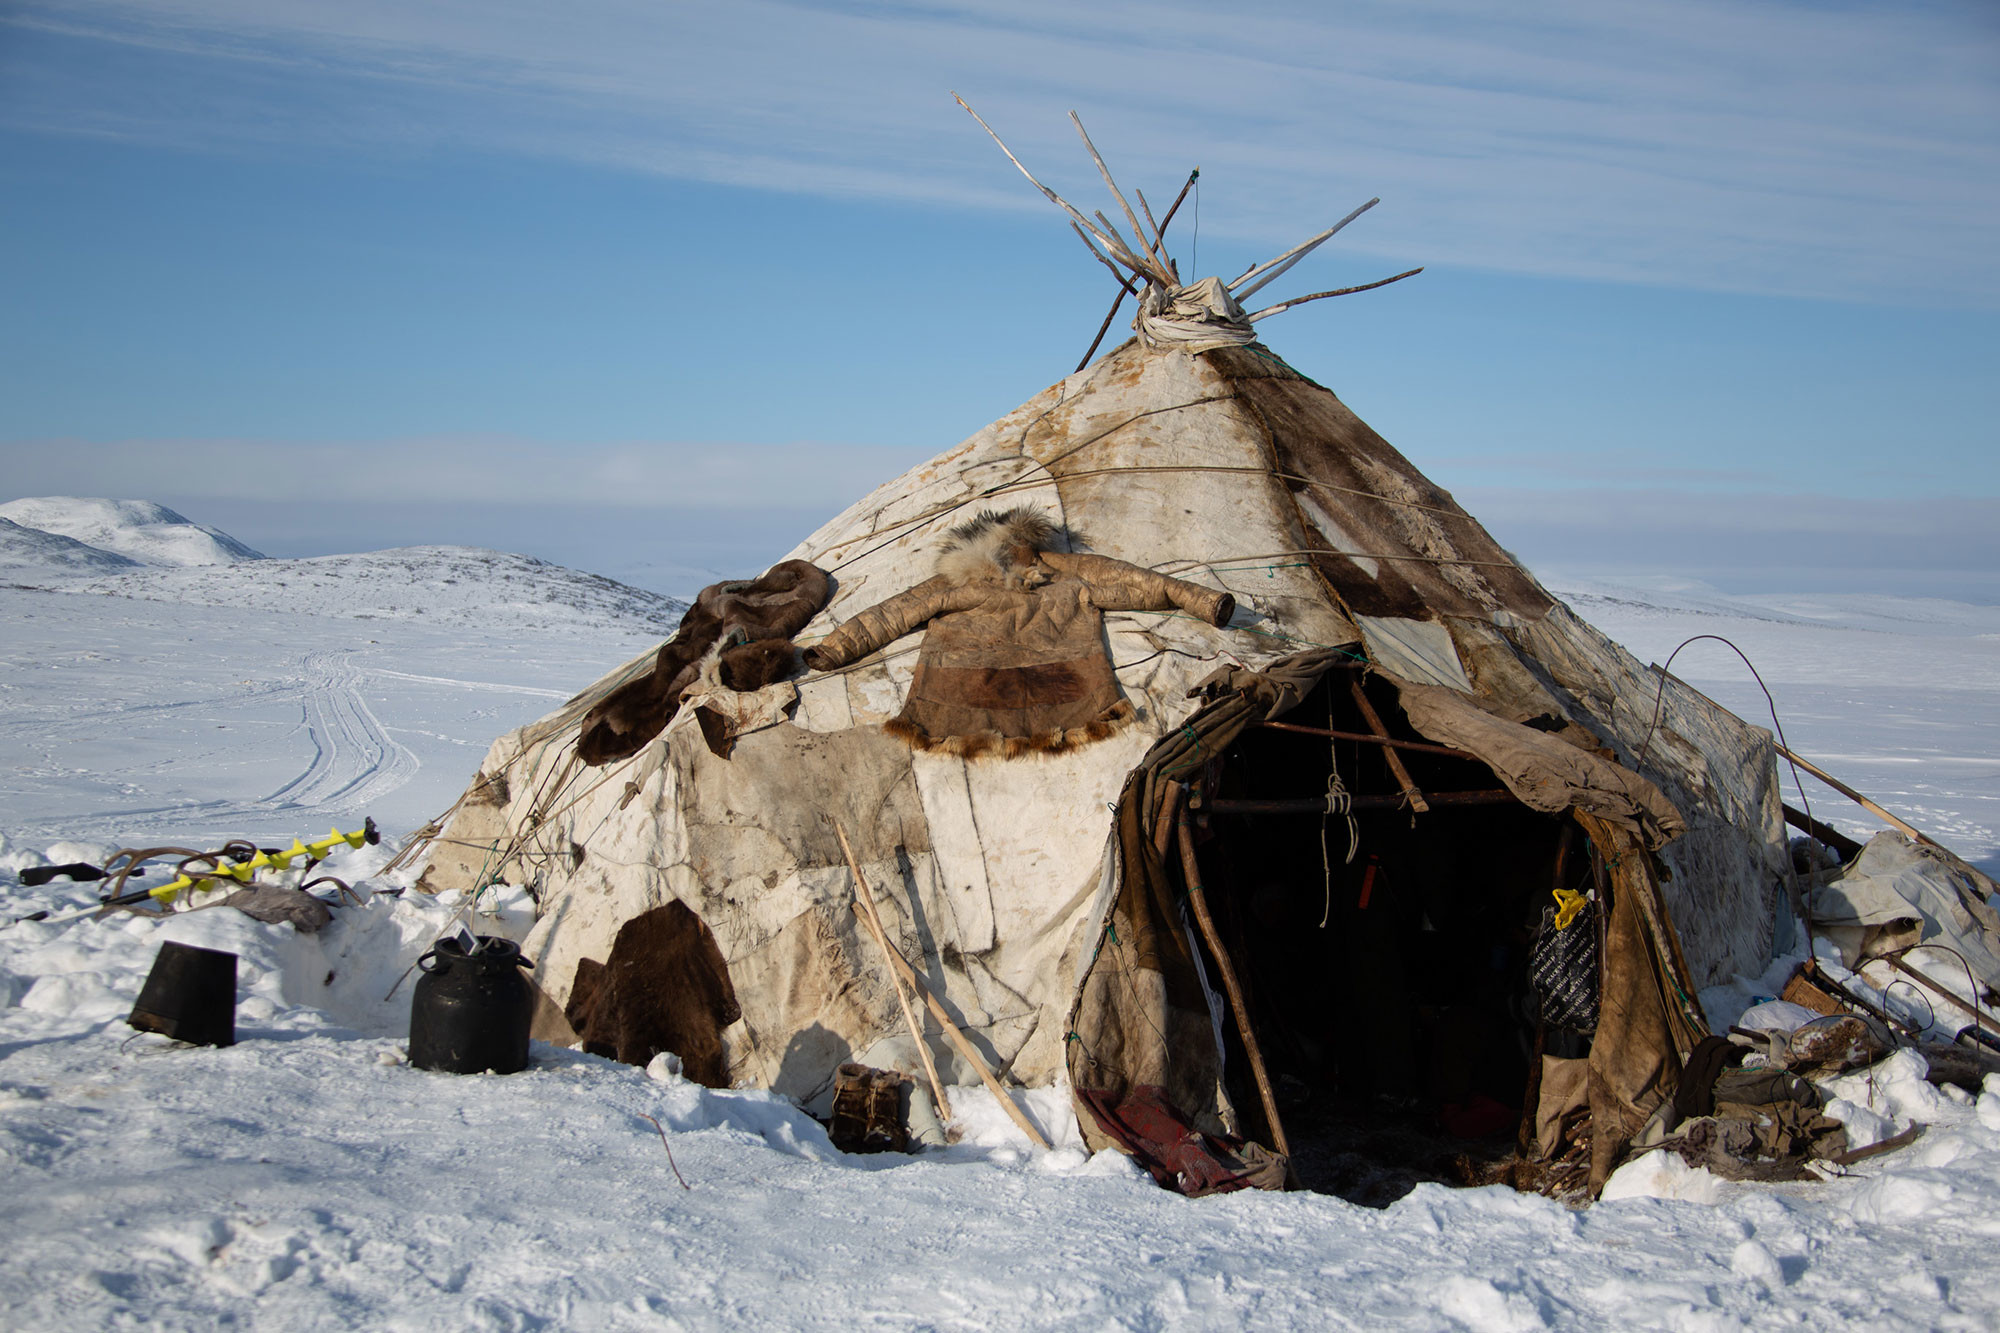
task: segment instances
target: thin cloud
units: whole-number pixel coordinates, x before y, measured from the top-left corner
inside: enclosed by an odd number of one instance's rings
[[[27,0],[10,21],[85,47],[110,44],[213,70],[164,104],[153,89],[75,71],[37,76],[5,109],[13,125],[258,149],[301,140],[395,151],[459,146],[585,161],[623,170],[790,191],[1029,210],[1043,206],[944,96],[963,90],[1058,189],[1100,194],[1060,112],[1075,105],[1129,183],[1176,181],[1198,162],[1213,181],[1204,232],[1266,247],[1379,193],[1393,208],[1342,238],[1357,252],[1522,272],[1833,298],[2000,304],[2000,252],[1990,233],[2000,196],[2000,27],[1972,0],[1873,9],[1695,0],[1673,6],[1562,3],[1505,14],[1462,0],[1272,8],[1223,18],[1208,4],[873,4],[832,8],[754,0],[710,7],[603,0],[582,4],[265,0]]]
[[[857,498],[856,478],[887,479],[923,459],[920,451],[857,445],[658,442],[558,446],[514,439],[457,437],[308,443],[251,439],[82,441],[38,440],[0,442],[0,472],[7,477],[5,498],[47,494],[102,494],[108,478],[116,478],[120,498],[150,498],[191,488],[227,503],[272,503],[312,496],[316,501],[425,500],[437,503],[584,505],[615,509],[741,507],[749,500],[775,509],[817,507],[830,495]]]
[[[1755,492],[1726,495],[1694,490],[1541,490],[1525,487],[1466,487],[1455,494],[1502,544],[1533,568],[1600,576],[1671,571],[1677,576],[1701,579],[1727,591],[1807,590],[1888,592],[2000,604],[2000,498],[1931,497],[1907,500],[1859,500],[1806,493]]]
[[[1588,454],[1555,451],[1535,453],[1426,454],[1422,465],[1433,478],[1451,486],[1504,486],[1510,483],[1546,488],[1554,486],[1579,488],[1606,487],[1619,490],[1665,486],[1692,489],[1720,487],[1770,489],[1782,484],[1786,474],[1779,468],[1721,468],[1680,465],[1661,461],[1659,453],[1627,449],[1601,449]]]

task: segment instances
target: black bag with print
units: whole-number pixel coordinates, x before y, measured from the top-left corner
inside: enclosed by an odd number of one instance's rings
[[[1599,983],[1596,902],[1587,902],[1565,928],[1557,929],[1555,907],[1545,908],[1541,925],[1531,946],[1528,965],[1529,981],[1540,1001],[1542,1019],[1547,1025],[1585,1033],[1594,1032],[1599,1016]]]

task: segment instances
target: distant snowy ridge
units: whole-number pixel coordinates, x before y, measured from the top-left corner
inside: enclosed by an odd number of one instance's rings
[[[65,537],[142,565],[166,567],[212,566],[262,559],[262,554],[216,528],[194,523],[172,509],[150,501],[56,496],[23,498],[0,504],[0,516],[13,524]]]
[[[365,553],[182,568],[142,568],[96,577],[71,577],[49,585],[66,593],[86,593],[151,601],[352,619],[421,620],[431,625],[475,627],[497,631],[575,628],[584,625],[668,634],[678,627],[686,603],[527,556],[463,546],[417,546]]]
[[[125,556],[55,533],[23,525],[0,517],[0,570],[66,574],[99,573],[136,567],[138,563]]]

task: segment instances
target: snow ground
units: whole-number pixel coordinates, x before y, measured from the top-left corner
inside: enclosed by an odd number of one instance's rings
[[[1619,1179],[1619,1198],[1578,1213],[1536,1197],[1425,1186],[1381,1212],[1316,1195],[1174,1197],[1114,1155],[1031,1151],[970,1091],[972,1131],[956,1148],[915,1157],[845,1157],[796,1109],[760,1092],[710,1092],[673,1077],[538,1045],[525,1074],[461,1078],[411,1069],[401,1059],[412,960],[466,904],[383,893],[311,938],[219,907],[162,921],[132,917],[0,926],[0,1285],[10,1327],[535,1329],[903,1326],[918,1328],[1994,1328],[2000,1319],[1991,1255],[2000,1229],[2000,1086],[1973,1101],[1887,1074],[1842,1090],[1891,1131],[1914,1118],[1930,1124],[1922,1140],[1823,1186],[1744,1187],[1646,1160]],[[544,565],[501,591],[407,555],[400,575],[362,558],[282,597],[265,579],[289,560],[110,576],[0,592],[0,920],[96,902],[94,885],[20,886],[23,865],[100,857],[119,844],[304,836],[372,814],[394,841],[454,800],[489,742],[662,637],[658,614]],[[1688,587],[1613,588],[1556,580],[1582,612],[1652,661],[1695,632],[1726,633],[1765,671],[1793,745],[1992,870],[2000,854],[2000,611],[1858,598],[1726,598]],[[162,939],[239,953],[238,1046],[177,1049],[122,1022]],[[1674,671],[1756,721],[1763,698],[1727,651],[1705,643],[1683,653]],[[326,869],[379,890],[388,846],[338,853]],[[431,599],[398,618],[355,618],[397,579]],[[1820,788],[1814,811],[1859,834],[1875,821]],[[474,917],[483,933],[519,931],[519,903],[508,917]],[[690,1190],[679,1187],[648,1115],[659,1120]],[[1053,1126],[1061,1104],[1051,1091],[1031,1108]]]
[[[371,814],[383,828],[406,833],[447,808],[463,790],[494,737],[556,708],[575,691],[672,633],[684,604],[524,557],[448,547],[37,580],[0,588],[0,807],[0,832],[18,838],[98,838],[115,843],[218,844],[229,837],[286,838]]]

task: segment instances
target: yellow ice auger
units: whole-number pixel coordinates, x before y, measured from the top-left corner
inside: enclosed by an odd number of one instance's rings
[[[211,870],[197,875],[182,874],[172,881],[146,891],[146,895],[164,904],[187,892],[198,892],[215,886],[217,880],[225,878],[247,884],[258,870],[267,868],[288,869],[295,860],[319,861],[340,844],[357,849],[363,845],[379,843],[381,835],[370,817],[361,829],[346,834],[334,828],[327,837],[303,844],[296,837],[289,848],[276,852],[261,850],[252,857],[237,863],[221,857]]]

